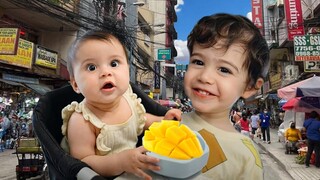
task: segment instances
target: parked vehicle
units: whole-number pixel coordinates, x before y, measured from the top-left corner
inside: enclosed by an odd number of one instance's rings
[[[28,138],[22,137],[18,139],[16,150],[16,154],[18,159],[18,165],[16,165],[16,176],[17,180],[24,180],[33,177],[40,177],[36,179],[41,179],[45,180],[47,175],[45,160],[39,143],[37,139],[35,138]]]

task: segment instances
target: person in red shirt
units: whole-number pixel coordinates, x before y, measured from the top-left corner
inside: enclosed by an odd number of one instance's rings
[[[245,135],[250,137],[251,139],[252,137],[250,134],[250,122],[247,118],[247,115],[245,114],[243,114],[241,119],[239,121],[241,128],[241,133]]]

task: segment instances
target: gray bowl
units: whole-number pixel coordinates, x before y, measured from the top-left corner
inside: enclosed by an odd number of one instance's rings
[[[174,178],[185,178],[190,177],[200,172],[205,165],[206,165],[209,155],[209,148],[202,136],[198,133],[199,132],[194,131],[197,136],[199,140],[203,150],[203,154],[201,157],[188,160],[181,160],[175,159],[160,155],[157,154],[152,152],[147,152],[147,155],[154,157],[161,159],[157,165],[161,166],[159,171],[153,171],[153,172],[163,176]]]

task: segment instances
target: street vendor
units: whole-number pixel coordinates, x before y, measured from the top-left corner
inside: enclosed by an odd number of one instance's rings
[[[288,154],[292,151],[296,153],[299,148],[299,140],[302,140],[302,138],[300,130],[296,128],[295,123],[293,122],[290,123],[290,128],[288,128],[285,132],[285,142],[286,152],[284,153]]]

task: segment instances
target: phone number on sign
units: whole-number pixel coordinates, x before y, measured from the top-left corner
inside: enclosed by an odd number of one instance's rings
[[[315,50],[320,51],[320,46],[296,46],[295,49],[296,52],[301,51],[317,51]]]
[[[320,54],[320,52],[319,51],[315,51],[309,52],[311,51],[306,51],[304,52],[296,52],[295,55],[298,56],[319,56]]]

